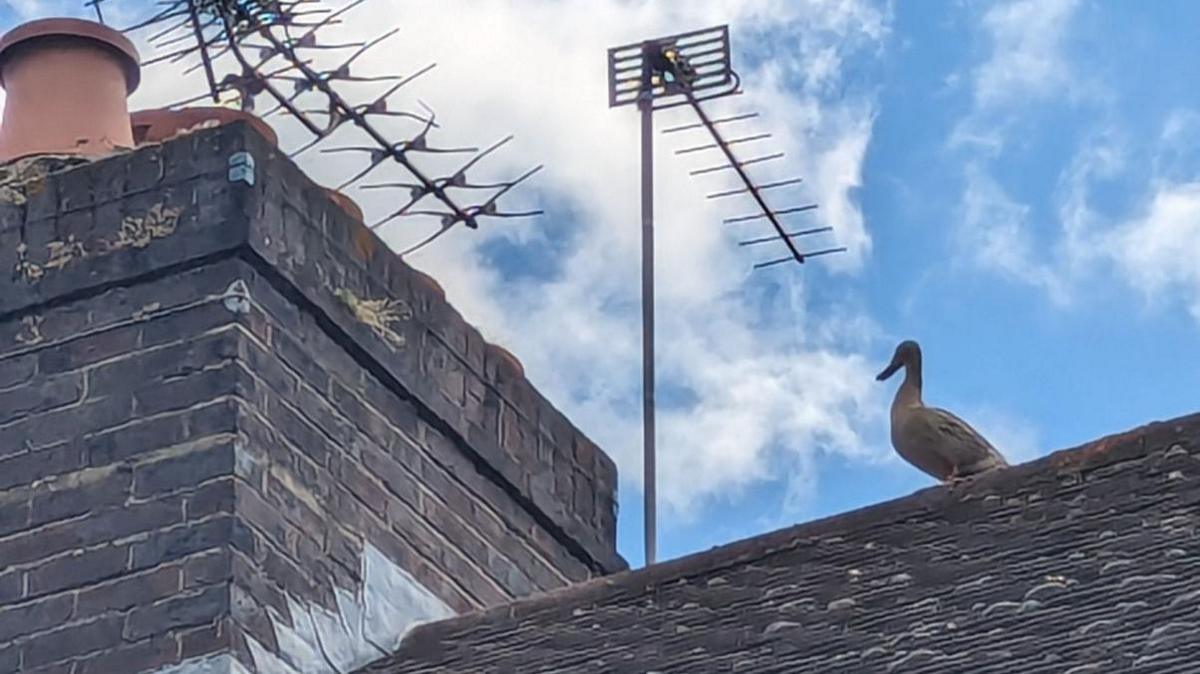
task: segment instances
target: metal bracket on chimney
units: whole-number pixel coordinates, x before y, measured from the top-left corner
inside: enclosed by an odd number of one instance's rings
[[[226,290],[221,298],[226,309],[232,313],[239,314],[249,314],[251,307],[251,297],[247,286],[244,280],[238,279],[233,282]]]
[[[255,162],[253,156],[248,152],[243,151],[232,154],[229,158],[228,163],[228,180],[233,183],[240,182],[244,182],[249,186],[255,185]]]

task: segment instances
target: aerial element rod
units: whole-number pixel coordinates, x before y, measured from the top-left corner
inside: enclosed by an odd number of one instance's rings
[[[768,218],[765,212],[751,215],[732,217],[723,219],[723,224],[732,224]],[[772,211],[776,216],[818,209],[818,204],[810,204],[808,205]]]
[[[786,237],[791,238],[832,231],[832,227],[827,226],[816,228],[787,233]],[[742,246],[754,245],[779,240],[780,236],[770,236],[742,241],[737,245]],[[813,255],[810,252],[808,255]]]
[[[735,122],[759,117],[759,113],[755,112],[751,112],[712,120],[713,125],[719,124]],[[689,124],[666,128],[661,132],[664,134],[676,133],[682,131],[703,128],[703,123],[693,123]]]
[[[737,162],[741,166],[746,166],[781,158],[786,155],[782,152],[778,152]],[[734,169],[732,164],[722,164],[720,165],[689,171],[689,175],[702,175],[715,172]]]
[[[806,253],[803,255],[806,257],[816,257],[836,253],[844,252],[848,249],[845,247],[837,247]],[[791,257],[785,257],[767,262],[755,264],[753,268],[758,269],[765,268],[791,261],[794,259]]]

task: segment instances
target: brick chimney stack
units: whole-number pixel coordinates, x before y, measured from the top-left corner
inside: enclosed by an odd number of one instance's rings
[[[314,184],[250,123],[236,120],[93,161],[49,157],[0,165],[0,655],[0,673],[209,674],[347,672],[388,652],[414,623],[486,607],[626,567],[615,551],[615,469],[611,461],[528,383],[514,358],[486,342],[445,300],[435,281],[405,265],[328,191]]]

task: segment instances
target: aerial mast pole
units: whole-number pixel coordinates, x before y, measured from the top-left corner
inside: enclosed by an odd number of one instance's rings
[[[654,211],[653,188],[653,89],[654,83],[653,52],[658,50],[658,46],[647,44],[643,46],[641,91],[638,102],[641,124],[641,169],[642,277],[643,367],[643,453],[645,564],[652,565],[656,559],[656,427],[654,344],[655,340],[654,301]]]

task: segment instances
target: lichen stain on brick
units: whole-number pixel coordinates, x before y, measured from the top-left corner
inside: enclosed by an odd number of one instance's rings
[[[337,298],[350,309],[356,320],[370,328],[378,336],[391,344],[396,348],[403,348],[406,344],[404,336],[396,332],[391,326],[396,322],[412,319],[412,311],[405,302],[389,298],[373,299],[359,298],[347,289],[339,288],[334,293]]]
[[[66,240],[56,240],[46,244],[49,251],[49,257],[42,267],[46,269],[56,270],[61,269],[75,259],[81,259],[87,256],[88,252],[82,242],[77,241],[73,235],[69,235]]]
[[[154,314],[162,309],[161,303],[157,302],[152,302],[144,305],[131,314],[131,320],[138,321],[146,320],[152,317]]]
[[[45,340],[40,329],[44,317],[37,315],[29,315],[21,319],[22,328],[15,336],[15,341],[20,344],[27,346],[32,346],[40,343]]]
[[[0,203],[8,205],[20,206],[25,204],[30,196],[34,196],[44,188],[44,181],[48,171],[44,162],[26,160],[14,162],[6,166],[0,167]]]
[[[145,215],[126,217],[122,223],[116,239],[109,241],[105,247],[107,253],[131,247],[136,248],[146,248],[152,241],[172,235],[176,230],[179,218],[183,210],[182,207],[165,207],[160,203],[152,207]]]
[[[16,247],[17,261],[14,267],[14,278],[20,279],[28,283],[34,283],[41,280],[45,272],[43,266],[30,260],[28,256],[28,246],[23,242]]]
[[[16,247],[17,262],[14,268],[14,277],[29,283],[36,283],[42,280],[48,272],[62,270],[75,261],[94,256],[101,256],[127,248],[144,248],[157,239],[167,237],[176,231],[178,221],[183,209],[179,207],[164,207],[162,203],[154,205],[145,215],[125,217],[115,238],[98,240],[95,251],[90,251],[72,235],[60,240],[54,240],[47,243],[47,258],[41,262],[36,262],[30,258],[28,245],[23,242]]]

